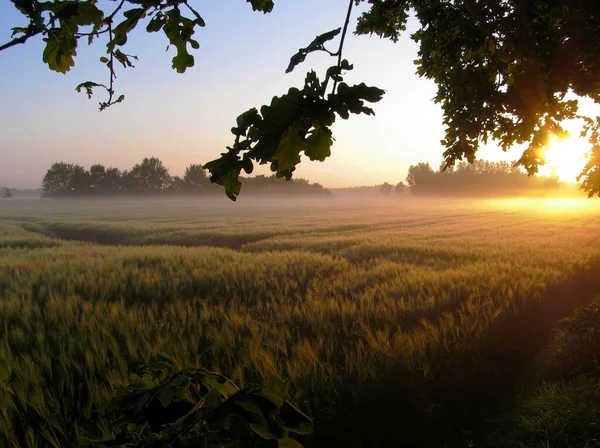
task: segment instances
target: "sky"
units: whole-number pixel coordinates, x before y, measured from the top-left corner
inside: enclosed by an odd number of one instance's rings
[[[174,175],[182,175],[189,163],[204,163],[218,157],[232,141],[230,130],[239,114],[250,108],[270,103],[272,96],[284,94],[291,86],[302,86],[305,73],[312,68],[322,75],[335,60],[324,54],[312,55],[291,74],[284,74],[290,57],[317,35],[343,25],[348,0],[277,0],[272,14],[256,13],[244,0],[222,0],[210,2],[192,2],[208,24],[195,35],[201,46],[194,53],[196,65],[182,75],[170,68],[174,49],[164,51],[168,43],[164,34],[136,30],[129,40],[125,52],[139,56],[136,68],[118,71],[117,92],[126,96],[125,102],[98,113],[97,104],[103,97],[88,98],[73,89],[82,81],[108,82],[108,73],[99,60],[105,50],[102,42],[90,47],[81,41],[73,69],[66,75],[51,72],[42,61],[43,42],[36,38],[0,53],[0,185],[15,188],[39,188],[44,174],[53,162],[64,161],[88,167],[95,163],[127,169],[145,157],[159,157]],[[312,162],[304,157],[295,174],[331,188],[404,181],[410,164],[429,161],[435,169],[441,164],[443,149],[439,141],[443,136],[442,109],[432,101],[436,91],[435,84],[416,75],[417,45],[408,37],[417,24],[411,20],[407,31],[398,43],[373,37],[348,34],[343,54],[356,68],[345,77],[348,83],[364,83],[386,89],[385,99],[373,106],[377,116],[352,116],[346,121],[339,119],[333,127],[335,141],[331,157],[324,162]],[[25,21],[10,2],[3,0],[0,4],[0,42],[9,41],[11,27],[24,25]],[[484,149],[479,157],[494,160],[515,160],[519,152],[507,154],[492,146]],[[358,15],[364,8],[354,8],[351,26],[353,31]],[[268,167],[262,167],[257,173],[269,174]]]

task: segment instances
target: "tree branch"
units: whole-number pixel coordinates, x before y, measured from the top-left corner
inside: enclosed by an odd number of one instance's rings
[[[12,47],[20,44],[24,44],[28,39],[37,35],[43,32],[43,30],[37,30],[34,32],[29,32],[22,36],[14,39],[9,42],[5,44],[0,46],[0,51],[2,51]]]
[[[355,0],[349,0],[349,4],[345,21],[340,42],[339,48],[337,52],[338,60],[337,64],[340,68],[342,60],[342,56],[344,45],[352,10]],[[337,86],[338,82],[334,80],[333,93],[335,93]]]

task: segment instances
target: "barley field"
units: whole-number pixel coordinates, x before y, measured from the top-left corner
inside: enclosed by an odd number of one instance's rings
[[[241,385],[258,384],[292,400],[315,420],[315,433],[301,440],[307,446],[482,446],[507,446],[505,441],[488,439],[490,420],[526,388],[552,337],[556,322],[577,307],[600,297],[600,201],[580,199],[444,200],[378,197],[357,199],[252,199],[231,203],[225,200],[162,199],[62,200],[6,200],[0,202],[0,356],[10,366],[10,379],[0,387],[0,446],[85,446],[108,435],[103,416],[117,385],[126,384],[132,368],[152,360],[168,360],[182,367],[201,366],[223,373]]]

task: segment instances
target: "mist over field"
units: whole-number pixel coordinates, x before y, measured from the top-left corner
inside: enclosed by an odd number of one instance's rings
[[[224,198],[5,199],[0,205],[0,314],[5,331],[0,353],[11,367],[12,393],[3,397],[0,431],[13,434],[22,446],[73,445],[91,435],[109,437],[102,422],[116,385],[128,383],[132,367],[164,359],[181,367],[200,366],[225,374],[241,386],[257,384],[292,401],[315,420],[315,433],[301,438],[306,446],[387,446],[400,439],[408,446],[463,446],[471,440],[489,446],[511,446],[515,440],[527,440],[534,444],[557,441],[571,420],[544,421],[552,409],[548,395],[554,376],[556,322],[580,306],[600,297],[600,209],[598,201],[579,198],[430,198],[347,193],[323,197],[240,197],[236,204]],[[578,382],[564,390],[550,389],[555,400],[566,399],[580,387],[588,392],[577,402],[587,410],[596,398],[593,385]],[[586,436],[595,431],[582,412]]]

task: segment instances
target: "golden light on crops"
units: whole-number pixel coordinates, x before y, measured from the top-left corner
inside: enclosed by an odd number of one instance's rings
[[[548,176],[552,175],[557,176],[562,182],[577,182],[577,178],[583,169],[587,160],[589,149],[589,144],[585,141],[578,138],[571,137],[562,139],[554,138],[549,145],[543,152],[543,159],[546,164],[540,167],[540,174]]]
[[[597,204],[586,197],[548,197],[546,198],[534,197],[532,198],[521,198],[499,199],[491,201],[487,204],[489,208],[500,210],[523,211],[537,214],[542,213],[558,213],[562,212],[571,213],[576,212],[581,214],[592,213],[597,213]]]

